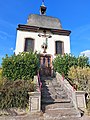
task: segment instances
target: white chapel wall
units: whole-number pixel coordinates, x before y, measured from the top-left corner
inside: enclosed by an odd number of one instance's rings
[[[25,42],[25,38],[33,38],[35,40],[35,44],[34,49],[35,47],[34,51],[39,51],[37,52],[43,53],[43,48],[42,50],[41,45],[44,44],[42,43],[46,41],[45,40],[44,36],[43,38],[38,36],[39,33],[37,32],[30,32],[17,30],[16,46],[15,53],[16,55],[19,54],[19,53],[24,51]],[[53,37],[49,38],[48,39],[48,47],[46,51],[47,51],[47,55],[48,54],[54,55],[52,56],[55,57],[55,41],[58,41],[59,40],[64,42],[64,53],[70,53],[70,37],[69,36],[57,35],[51,33],[49,34]]]

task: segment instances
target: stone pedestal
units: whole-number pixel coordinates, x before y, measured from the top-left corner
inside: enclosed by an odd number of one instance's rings
[[[29,94],[29,111],[32,112],[40,112],[41,108],[41,93],[39,92],[31,92],[27,93]]]
[[[85,111],[86,107],[85,92],[83,91],[75,91],[76,95],[76,97],[77,107],[82,110]]]

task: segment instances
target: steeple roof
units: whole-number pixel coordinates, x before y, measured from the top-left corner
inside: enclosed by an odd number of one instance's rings
[[[40,11],[41,9],[40,14],[41,15],[35,14],[30,14],[28,17],[27,23],[25,25],[19,24],[17,30],[22,30],[27,31],[38,32],[40,29],[45,30],[45,29],[50,30],[53,34],[62,35],[69,36],[71,32],[72,31],[62,29],[62,27],[61,23],[59,19],[54,17],[48,16],[44,13],[46,13],[46,6],[44,4],[44,0],[41,1],[43,1],[41,6],[40,7]]]
[[[44,28],[57,29],[62,29],[62,27],[59,19],[57,18],[52,17],[44,15],[30,14],[32,15],[29,15],[27,22],[27,24],[26,25],[38,27]]]

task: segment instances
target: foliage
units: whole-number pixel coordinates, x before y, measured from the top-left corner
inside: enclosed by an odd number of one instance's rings
[[[4,85],[0,87],[0,109],[4,109],[16,107],[17,108],[24,108],[28,107],[29,98],[28,93],[29,90],[30,92],[34,91],[35,87],[35,85],[28,80],[20,80],[12,81],[8,80],[3,84]]]
[[[2,69],[0,67],[0,81],[2,78]]]
[[[68,72],[70,68],[70,67],[75,66],[79,66],[83,68],[83,67],[88,66],[89,66],[88,58],[84,56],[76,57],[70,54],[64,54],[63,56],[61,55],[57,55],[53,62],[54,70],[58,72],[66,77],[68,76]]]
[[[60,73],[65,76],[67,76],[68,71],[69,69],[72,65],[76,65],[77,61],[76,63],[76,59],[75,56],[70,55],[72,54],[64,54],[63,56],[61,55],[56,56],[55,60],[54,58],[53,64],[55,71],[59,72]]]
[[[87,103],[87,109],[90,114],[90,98]]]
[[[5,58],[3,58],[2,67],[2,75],[6,78],[10,80],[18,80],[16,79],[28,80],[34,77],[35,74],[36,76],[37,72],[37,71],[39,67],[39,61],[37,53],[34,53],[30,51],[29,53],[24,53],[24,52],[17,55],[18,56],[13,55],[10,57],[9,58],[7,54]]]
[[[82,68],[87,66],[90,67],[89,60],[89,58],[83,55],[84,56],[81,56],[77,57],[77,66],[82,67]]]
[[[6,80],[2,77],[2,69],[0,67],[0,87],[4,84],[2,83]]]
[[[24,108],[28,107],[29,101],[28,91],[31,92],[35,90],[36,88],[35,84],[32,82],[33,76],[37,74],[37,70],[39,69],[39,55],[38,57],[37,53],[34,53],[30,51],[29,53],[21,53],[17,55],[18,56],[12,55],[10,58],[7,54],[5,58],[3,58],[2,67],[2,69],[0,69],[0,109],[5,109],[14,107],[19,108]]]
[[[78,67],[72,66],[70,69],[69,73],[68,71],[68,78],[71,79],[73,84],[77,85],[77,89],[87,91],[85,92],[89,92],[90,86],[90,68],[88,67],[83,67],[83,68],[78,66]]]

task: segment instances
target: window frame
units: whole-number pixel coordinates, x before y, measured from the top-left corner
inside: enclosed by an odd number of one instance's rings
[[[33,38],[29,37],[27,37],[26,39],[25,37],[24,48],[24,52],[30,52],[26,50],[28,49],[26,48],[27,44],[26,46],[27,42],[25,41],[32,40],[33,42],[33,47],[32,48],[34,49],[30,49],[34,52],[35,40]]]
[[[55,55],[57,55],[61,53],[57,53],[56,42],[61,42],[62,44],[62,54],[60,55],[64,55],[64,42],[60,40],[56,40],[55,43]]]

